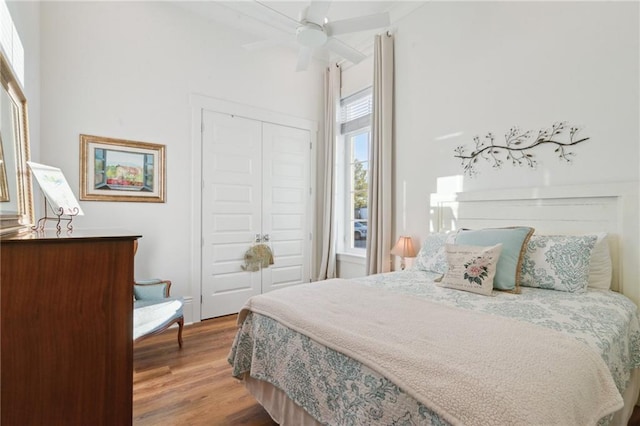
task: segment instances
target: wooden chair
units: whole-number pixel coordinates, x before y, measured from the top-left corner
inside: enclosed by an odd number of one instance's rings
[[[171,281],[158,279],[149,279],[151,280],[137,281],[134,284],[134,303],[133,338],[135,343],[147,337],[158,334],[165,330],[173,324],[178,324],[178,344],[181,349],[183,344],[182,333],[184,324],[183,307],[183,299],[170,297],[170,293]]]

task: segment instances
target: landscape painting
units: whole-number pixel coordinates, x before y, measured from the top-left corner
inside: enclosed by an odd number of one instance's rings
[[[161,145],[85,135],[81,135],[80,139],[81,147],[81,200],[128,201],[164,202],[165,193],[164,184],[164,158],[165,146]]]

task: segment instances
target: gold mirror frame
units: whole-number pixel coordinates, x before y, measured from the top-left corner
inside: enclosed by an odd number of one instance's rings
[[[27,107],[27,101],[20,84],[2,51],[0,49],[0,80],[2,91],[0,95],[0,234],[5,234],[30,230],[34,223],[34,215],[31,176],[27,167],[27,162],[30,158],[30,148],[28,132]]]

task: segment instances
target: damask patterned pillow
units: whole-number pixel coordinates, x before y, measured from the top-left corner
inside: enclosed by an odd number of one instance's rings
[[[445,249],[448,265],[448,269],[440,283],[435,283],[443,287],[452,288],[490,296],[492,292],[498,263],[502,249],[502,243],[489,247],[471,246],[446,244]]]
[[[597,235],[576,236],[562,235],[535,235],[529,240],[523,261],[521,272],[521,285],[525,286],[569,292],[581,293],[586,291],[589,280],[590,257],[597,240]]]
[[[415,259],[413,269],[421,270],[443,274],[447,271],[447,261],[445,251],[445,243],[451,243],[455,242],[455,232],[439,232],[429,234],[425,239]]]

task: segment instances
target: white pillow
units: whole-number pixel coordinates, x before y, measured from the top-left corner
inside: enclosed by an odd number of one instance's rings
[[[436,284],[442,287],[452,288],[485,295],[491,295],[493,288],[493,283],[497,268],[497,264],[502,250],[502,243],[489,247],[446,244],[445,249],[447,260],[448,268],[440,283]]]
[[[612,278],[612,263],[607,235],[606,233],[596,233],[597,241],[591,253],[589,272],[588,287],[602,289],[610,289]]]

